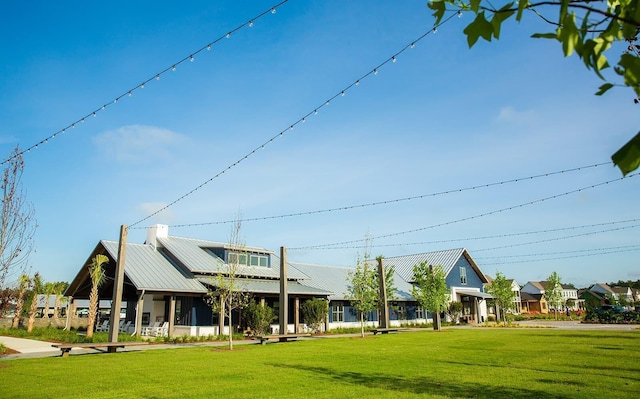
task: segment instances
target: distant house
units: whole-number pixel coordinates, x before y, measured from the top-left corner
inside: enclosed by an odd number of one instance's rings
[[[537,314],[545,314],[549,313],[546,299],[544,294],[532,294],[525,292],[521,292],[521,309],[522,313]]]
[[[572,284],[561,284],[561,303],[562,308],[568,308],[576,311],[579,307],[579,301],[577,289]],[[546,298],[546,294],[550,289],[548,281],[530,281],[522,287],[521,292],[531,294],[536,296],[539,295],[544,295]]]
[[[518,314],[522,313],[521,288],[515,279],[508,279],[507,281],[511,283],[511,288],[515,295],[513,302],[511,313]],[[495,311],[495,307],[491,300],[489,301],[489,305],[487,309],[489,315],[496,317]],[[484,275],[488,282],[485,285],[485,292],[487,289],[487,287],[493,283],[493,278],[488,275]]]

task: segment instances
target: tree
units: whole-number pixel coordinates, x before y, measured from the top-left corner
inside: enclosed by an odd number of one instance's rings
[[[440,312],[446,311],[450,296],[449,290],[446,284],[444,269],[440,266],[435,266],[429,265],[425,262],[421,262],[420,264],[414,265],[413,272],[413,279],[412,296],[419,302],[421,306],[429,311],[433,316],[433,324],[434,330],[441,331]]]
[[[554,315],[557,320],[557,314],[558,308],[562,306],[562,294],[561,277],[554,271],[547,279],[547,286],[545,290],[545,295],[550,306],[554,308]]]
[[[254,301],[250,301],[243,313],[247,326],[253,335],[264,335],[268,332],[272,322],[277,319],[274,309],[266,305],[259,304]]]
[[[498,308],[501,315],[505,326],[507,322],[506,317],[506,312],[513,309],[516,296],[516,292],[512,290],[512,284],[499,270],[492,282],[487,288],[487,292],[494,297],[494,301]]]
[[[24,304],[24,298],[26,294],[31,281],[28,274],[22,274],[19,279],[19,283],[17,291],[17,295],[16,306],[15,314],[13,319],[12,328],[18,328],[20,319],[22,315],[22,312]]]
[[[24,169],[24,162],[20,150],[17,146],[8,161],[3,174],[3,178],[0,188],[2,192],[2,204],[0,208],[0,289],[6,288],[7,278],[20,270],[24,273],[29,255],[33,246],[33,238],[36,227],[33,206],[27,201],[22,188],[21,180]]]
[[[364,321],[366,313],[370,312],[376,309],[379,297],[378,280],[375,268],[371,263],[369,257],[365,254],[364,259],[358,258],[355,270],[348,272],[348,283],[346,296],[350,301],[351,305],[355,308],[359,316],[361,327],[361,337],[364,337]]]
[[[526,0],[496,2],[488,0],[432,0],[428,5],[434,12],[436,26],[441,23],[449,6],[459,13],[466,12],[474,14],[476,18],[463,29],[470,49],[481,38],[487,41],[500,38],[503,23],[515,16],[515,20],[520,22],[525,12],[530,11],[556,29],[549,33],[535,33],[532,37],[556,40],[561,44],[564,56],[577,55],[584,63],[586,68],[592,71],[605,82],[595,94],[601,95],[616,85],[626,86],[635,91],[635,103],[640,102],[640,46],[635,44],[640,26],[640,3],[635,0],[614,0],[605,2],[589,0],[541,0],[537,2]],[[640,132],[612,156],[613,163],[626,175],[640,166]],[[613,70],[618,83],[613,83],[603,75],[603,71],[611,66],[606,55],[616,42],[622,42],[627,50],[622,52]],[[557,17],[544,16],[553,10],[557,10]]]
[[[317,333],[320,329],[322,324],[326,320],[328,313],[328,303],[326,300],[318,298],[313,298],[302,303],[301,308],[303,318],[303,322],[314,332],[312,333]]]
[[[31,287],[32,291],[32,295],[29,313],[27,332],[32,332],[34,326],[37,310],[37,298],[39,290],[42,285],[40,274],[36,272],[33,277],[31,281],[32,281]]]
[[[98,291],[100,286],[104,283],[105,277],[105,273],[103,267],[103,265],[109,262],[109,258],[102,254],[98,254],[92,259],[92,263],[89,266],[89,273],[92,285],[89,297],[89,304],[88,323],[86,336],[90,339],[93,335],[99,302],[99,298]],[[48,303],[48,296],[47,301]]]
[[[223,327],[225,317],[228,321],[229,329],[229,350],[233,350],[233,312],[243,308],[249,303],[249,294],[241,278],[243,269],[247,264],[248,255],[244,243],[240,240],[241,220],[241,216],[239,213],[235,224],[233,225],[230,237],[229,252],[225,271],[216,275],[210,279],[210,286],[212,287],[207,294],[209,303],[213,312],[219,313]]]
[[[463,308],[463,304],[460,302],[454,301],[449,304],[448,308],[448,312],[450,316],[452,321],[455,323],[459,320],[462,314]]]
[[[54,306],[53,319],[58,321],[59,317],[59,310],[62,304],[66,303],[66,299],[62,295],[68,287],[69,283],[62,281],[52,283],[52,293],[55,297]]]

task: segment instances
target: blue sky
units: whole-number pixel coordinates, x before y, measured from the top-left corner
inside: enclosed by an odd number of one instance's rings
[[[571,172],[442,195],[431,194],[610,162],[610,156],[638,131],[638,108],[629,89],[616,89],[599,98],[593,94],[601,83],[576,57],[564,58],[557,42],[528,38],[533,33],[553,30],[531,14],[519,25],[508,23],[499,42],[481,42],[469,51],[462,31],[472,16],[456,17],[383,66],[376,75],[368,73],[431,29],[434,20],[424,1],[290,1],[204,51],[113,104],[114,99],[277,4],[262,1],[176,2],[75,2],[8,5],[0,17],[3,57],[0,67],[0,153],[7,155],[16,144],[26,149],[108,103],[107,109],[26,154],[23,183],[39,224],[31,264],[49,280],[71,280],[100,239],[117,240],[120,224],[132,225],[204,183],[318,107],[319,111],[184,199],[129,230],[129,242],[143,243],[146,225],[170,224],[169,234],[227,242],[231,225],[216,222],[242,217],[255,218],[328,209],[426,195],[421,199],[319,214],[243,222],[242,235],[247,244],[276,251],[286,245],[291,261],[344,266],[354,264],[362,243],[343,244],[339,249],[294,249],[324,244],[348,242],[372,236],[372,255],[393,256],[465,246],[485,273],[501,272],[523,284],[557,271],[564,281],[583,286],[596,282],[640,278],[637,200],[640,190],[636,177],[548,200],[539,200],[622,177],[611,164]],[[322,104],[364,76],[368,76],[326,105]],[[534,204],[496,212],[530,202]]]

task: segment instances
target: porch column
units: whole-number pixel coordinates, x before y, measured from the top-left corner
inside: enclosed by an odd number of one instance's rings
[[[263,308],[265,305],[265,297],[261,297],[260,300],[260,304]]]
[[[135,326],[136,336],[139,337],[141,336],[142,320],[143,309],[144,295],[145,291],[142,291],[139,296],[137,303],[136,317]]]
[[[479,306],[478,298],[476,297],[474,297],[474,302],[476,317],[476,323],[479,323],[481,319],[480,311]]]
[[[299,324],[300,308],[299,297],[295,297],[294,300],[294,333],[299,333],[300,331],[300,322]]]
[[[176,298],[173,294],[170,298],[169,317],[169,321],[168,319],[169,324],[168,329],[168,336],[171,337],[173,336],[173,332],[175,321],[175,316]]]

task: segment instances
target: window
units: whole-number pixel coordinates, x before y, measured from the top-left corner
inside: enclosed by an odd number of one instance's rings
[[[335,322],[343,322],[344,320],[344,307],[342,302],[337,302],[333,304],[332,305],[332,321]]]
[[[462,285],[467,285],[467,280],[466,267],[460,267],[460,281]]]
[[[415,309],[415,315],[416,319],[421,319],[425,318],[424,310],[422,307],[418,306]]]
[[[228,264],[237,264],[243,266],[253,266],[268,267],[268,255],[252,254],[241,254],[230,252],[228,255]]]

